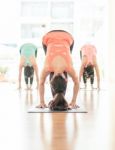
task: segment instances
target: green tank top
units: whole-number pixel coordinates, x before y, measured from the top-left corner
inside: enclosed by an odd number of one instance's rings
[[[30,57],[32,56],[36,57],[36,54],[37,48],[34,44],[28,43],[24,44],[23,44],[20,49],[21,56],[24,56],[26,60],[25,61],[25,66],[29,65],[30,66],[31,66]]]

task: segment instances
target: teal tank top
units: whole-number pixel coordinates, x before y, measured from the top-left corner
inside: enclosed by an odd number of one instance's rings
[[[24,44],[23,44],[20,49],[21,56],[24,56],[26,60],[25,61],[25,66],[29,65],[30,66],[31,66],[30,57],[32,56],[36,57],[36,54],[37,48],[34,44],[28,43]]]

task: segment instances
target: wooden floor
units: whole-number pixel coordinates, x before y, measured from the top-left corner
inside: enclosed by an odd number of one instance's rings
[[[89,113],[46,113],[38,114],[40,113],[33,114],[27,113],[28,108],[32,106],[37,105],[38,101],[38,97],[37,92],[35,89],[31,91],[27,91],[23,89],[20,91],[17,90],[15,84],[9,83],[0,83],[0,150],[60,150],[115,150],[115,87],[109,86],[107,90],[102,90],[99,92],[95,90],[91,91],[80,90],[78,97],[78,104],[86,109]],[[47,97],[51,97],[48,95],[47,93]],[[45,92],[48,93],[49,91]]]

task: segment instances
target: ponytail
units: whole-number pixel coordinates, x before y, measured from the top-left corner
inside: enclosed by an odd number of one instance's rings
[[[57,93],[54,97],[54,99],[53,100],[49,102],[49,108],[52,110],[63,110],[63,111],[68,109],[68,104],[64,97],[63,93]]]

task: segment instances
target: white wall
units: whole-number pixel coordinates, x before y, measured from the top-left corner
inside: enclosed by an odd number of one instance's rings
[[[115,0],[108,0],[109,12],[109,17],[108,15],[109,19],[109,25],[108,23],[109,27],[108,25],[109,36],[108,34],[109,38],[107,39],[109,39],[108,54],[109,54],[108,59],[109,57],[109,65],[108,63],[109,67],[108,66],[109,77],[110,81],[115,82]]]
[[[10,42],[12,43],[17,41],[19,36],[18,33],[19,35],[18,31],[19,33],[18,27],[19,29],[18,25],[19,27],[19,5],[20,0],[0,0],[0,43],[10,43]]]

